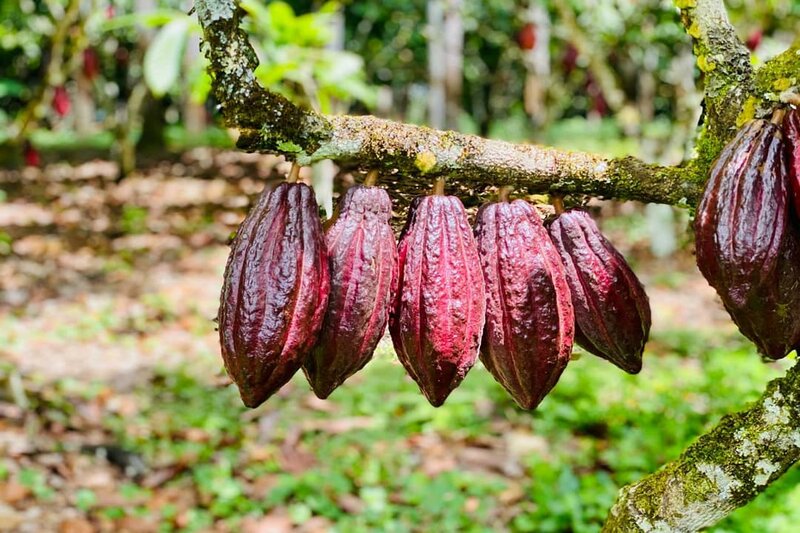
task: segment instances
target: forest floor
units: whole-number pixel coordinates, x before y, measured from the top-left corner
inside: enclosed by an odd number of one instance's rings
[[[99,531],[425,531],[598,531],[619,487],[655,470],[727,412],[742,408],[790,363],[763,364],[734,328],[686,251],[660,261],[649,255],[641,208],[632,204],[603,206],[602,228],[631,260],[647,287],[653,309],[653,330],[642,374],[628,377],[603,361],[579,352],[555,390],[534,414],[519,411],[479,364],[441,409],[430,407],[396,361],[386,339],[370,365],[325,401],[315,399],[300,375],[261,408],[246,411],[222,369],[214,321],[229,238],[266,179],[278,179],[285,168],[272,157],[196,149],[116,182],[116,165],[102,161],[0,172],[0,458],[0,531],[56,531],[73,533]],[[800,518],[800,476],[793,471],[749,507],[737,512],[715,531],[790,531]]]

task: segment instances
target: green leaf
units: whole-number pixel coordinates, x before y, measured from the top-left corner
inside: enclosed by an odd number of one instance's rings
[[[26,87],[25,85],[16,80],[4,78],[5,79],[0,79],[0,97],[18,97],[24,94]]]
[[[176,20],[186,19],[187,15],[180,11],[168,9],[159,9],[153,11],[120,15],[104,21],[100,25],[100,31],[112,31],[141,25],[145,27],[157,27],[166,25]]]
[[[189,92],[191,101],[197,104],[202,104],[206,101],[211,89],[211,79],[207,69],[208,61],[204,56],[200,56],[195,62],[189,76]]]
[[[179,78],[184,51],[190,27],[188,16],[180,19],[176,19],[162,27],[147,50],[144,60],[144,77],[147,85],[156,97],[160,97],[167,93],[177,82]]]
[[[78,490],[75,495],[75,504],[77,508],[85,512],[92,508],[97,502],[97,498],[95,494],[92,490],[83,488]]]
[[[284,141],[278,144],[278,150],[284,152],[298,153],[303,151],[302,147],[290,141]]]

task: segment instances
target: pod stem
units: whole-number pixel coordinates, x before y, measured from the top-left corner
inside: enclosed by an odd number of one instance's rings
[[[440,196],[444,195],[445,187],[445,178],[443,177],[439,177],[435,183],[433,190],[433,195],[437,195]]]
[[[784,117],[787,112],[786,108],[779,108],[774,111],[771,118],[771,122],[776,125],[780,125],[783,121]]]
[[[298,181],[301,167],[297,162],[293,162],[291,169],[287,177],[287,182],[294,183]]]
[[[373,169],[368,172],[363,185],[367,186],[375,186],[378,180],[379,172],[377,169]]]
[[[554,208],[557,215],[563,213],[565,209],[563,198],[563,195],[555,194],[550,196],[550,201]]]
[[[501,186],[498,192],[498,197],[499,201],[504,202],[508,202],[510,193],[513,191],[513,187],[508,185],[504,186]]]

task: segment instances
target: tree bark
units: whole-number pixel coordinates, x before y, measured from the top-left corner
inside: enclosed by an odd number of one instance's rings
[[[649,165],[633,157],[614,159],[526,144],[514,144],[367,117],[321,115],[301,108],[259,86],[252,73],[258,61],[239,23],[240,12],[233,0],[196,0],[199,21],[203,28],[215,93],[227,124],[240,130],[239,146],[245,150],[281,153],[304,165],[326,159],[342,162],[355,162],[367,168],[396,171],[386,183],[396,191],[408,186],[430,186],[439,176],[448,175],[448,182],[473,187],[481,185],[510,185],[536,192],[573,193],[678,205],[696,205],[710,165],[739,126],[750,118],[767,116],[777,104],[797,99],[800,67],[800,41],[753,73],[748,54],[729,22],[722,0],[676,0],[685,29],[692,39],[698,67],[704,74],[705,113],[697,138],[695,156],[677,167]],[[622,489],[604,531],[640,532],[694,531],[713,524],[752,499],[800,458],[800,392],[800,369],[796,366],[784,377],[771,383],[759,402],[748,410],[725,417],[715,429],[699,438],[679,459],[640,481]]]

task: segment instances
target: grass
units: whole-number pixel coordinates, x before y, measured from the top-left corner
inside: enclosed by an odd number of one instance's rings
[[[89,490],[75,495],[76,507],[102,517],[155,516],[162,531],[203,529],[221,521],[235,530],[245,517],[269,514],[280,508],[296,526],[321,517],[336,531],[479,531],[598,532],[620,486],[641,478],[677,456],[694,438],[714,425],[724,413],[743,408],[760,394],[768,380],[781,374],[788,364],[764,365],[749,346],[736,339],[706,339],[685,333],[656,340],[666,353],[648,354],[644,372],[632,377],[589,355],[572,362],[555,390],[533,414],[519,410],[479,364],[439,410],[430,407],[385,346],[363,372],[335,392],[327,403],[312,402],[301,374],[281,393],[253,412],[243,409],[234,386],[214,386],[194,368],[159,372],[149,385],[135,391],[138,409],[135,415],[108,415],[102,423],[123,448],[140,455],[153,468],[181,465],[180,473],[163,488],[194,493],[195,505],[182,512],[172,504],[147,504],[156,491],[130,482],[117,488],[122,504],[103,507]],[[752,531],[793,532],[800,518],[800,473],[793,469],[749,506],[739,510],[712,531],[723,532]],[[37,497],[48,498],[52,492],[34,472],[24,471],[26,483]],[[62,396],[76,395],[75,381],[59,385]],[[69,401],[60,408],[70,412]]]

